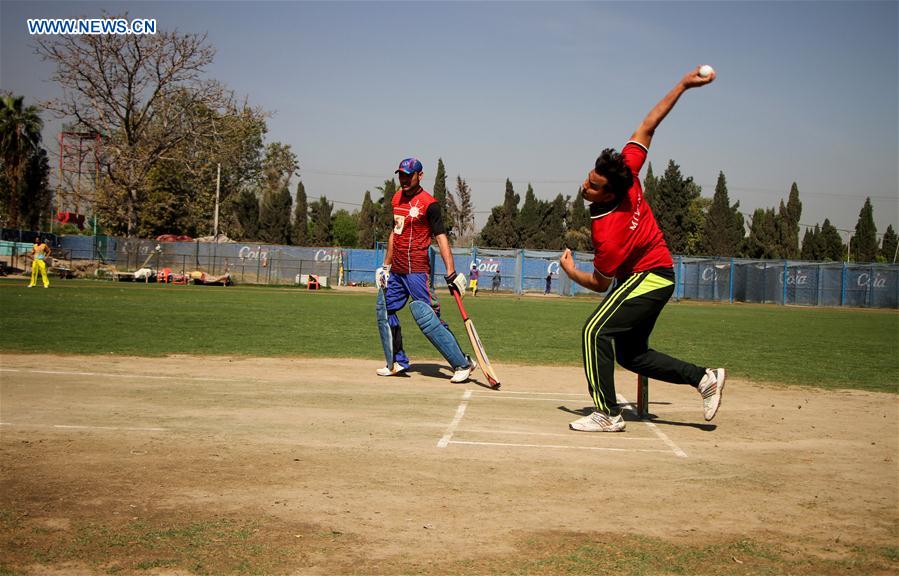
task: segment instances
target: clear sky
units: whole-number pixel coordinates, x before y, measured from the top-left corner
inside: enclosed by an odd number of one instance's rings
[[[540,199],[573,194],[603,147],[621,147],[651,107],[692,67],[707,62],[715,67],[719,79],[705,88],[689,91],[657,131],[648,159],[659,176],[672,159],[712,197],[719,172],[725,172],[732,203],[739,200],[742,212],[779,205],[796,181],[803,206],[801,223],[813,225],[827,218],[840,229],[853,229],[866,196],[871,198],[879,235],[899,218],[899,2],[869,2],[288,2],[16,2],[1,0],[0,5],[0,89],[12,91],[33,104],[58,94],[49,64],[35,57],[25,18],[100,17],[104,12],[156,19],[159,28],[205,33],[218,54],[208,73],[271,113],[268,140],[289,143],[299,158],[301,177],[310,198],[326,195],[339,208],[356,209],[365,193],[391,178],[400,158],[415,155],[425,164],[425,187],[431,189],[438,158],[444,159],[451,187],[460,174],[472,188],[479,227],[502,198],[507,177],[523,199],[529,181]],[[61,124],[48,117],[44,142],[52,144]]]

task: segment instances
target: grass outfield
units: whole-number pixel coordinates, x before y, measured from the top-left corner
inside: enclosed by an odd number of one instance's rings
[[[22,279],[0,279],[0,329],[3,335],[0,351],[153,356],[173,354],[214,355],[344,357],[381,360],[374,317],[373,292],[313,291],[272,287],[217,287],[114,283],[71,280],[54,282],[50,289],[25,288]],[[725,365],[736,378],[831,388],[849,388],[896,393],[899,376],[899,315],[897,311],[786,307],[770,305],[734,305],[686,302],[669,304],[658,321],[651,344],[654,348],[701,365]],[[492,361],[548,365],[577,365],[581,363],[580,331],[584,321],[599,302],[599,298],[550,298],[483,295],[465,302]],[[407,309],[401,312],[406,348],[413,360],[436,359],[436,351],[424,340]],[[440,291],[444,317],[457,334],[465,350],[470,350],[457,308],[445,290]]]

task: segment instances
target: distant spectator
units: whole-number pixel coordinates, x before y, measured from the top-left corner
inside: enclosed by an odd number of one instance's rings
[[[38,275],[40,273],[43,283],[44,288],[49,288],[49,281],[47,273],[46,260],[50,256],[51,251],[48,245],[38,236],[35,240],[30,255],[32,259],[32,271],[30,284],[26,287],[35,287]]]
[[[501,284],[501,275],[498,267],[492,280],[492,284],[491,291],[496,293],[499,289]]]
[[[544,293],[545,295],[550,293],[551,291],[552,277],[552,273],[548,273],[545,279],[545,289]]]

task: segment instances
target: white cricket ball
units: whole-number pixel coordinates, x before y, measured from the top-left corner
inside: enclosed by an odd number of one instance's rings
[[[709,65],[702,65],[699,70],[699,76],[703,78],[706,78],[710,76],[714,71],[714,69]]]

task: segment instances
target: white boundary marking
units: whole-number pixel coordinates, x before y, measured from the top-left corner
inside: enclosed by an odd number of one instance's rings
[[[92,376],[143,379],[191,380],[220,382],[225,381],[237,381],[232,379],[203,377],[174,376],[136,374],[110,373],[69,371],[30,370],[4,368],[0,368],[0,372],[18,372],[53,375],[69,375]]]
[[[437,448],[444,448],[449,444],[455,430],[463,417],[468,404],[468,402],[472,395],[472,390],[466,390],[463,395],[463,399],[457,409],[454,417],[441,440],[437,444]]]

